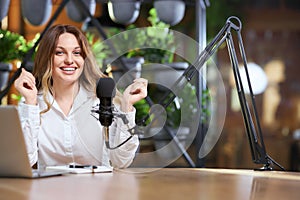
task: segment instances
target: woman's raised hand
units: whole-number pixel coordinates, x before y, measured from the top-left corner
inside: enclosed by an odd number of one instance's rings
[[[35,79],[33,75],[29,72],[22,68],[22,71],[19,77],[15,80],[14,85],[15,87],[18,91],[25,99],[25,103],[27,104],[36,105],[37,103],[37,89],[35,83]]]
[[[147,95],[147,90],[148,80],[147,80],[143,78],[137,78],[139,79],[135,79],[132,84],[127,87],[123,93],[123,98],[121,104],[121,110],[125,112],[128,112],[133,110],[133,104],[146,97]]]

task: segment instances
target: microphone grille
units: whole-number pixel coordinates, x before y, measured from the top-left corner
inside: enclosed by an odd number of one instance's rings
[[[114,97],[116,93],[115,84],[114,80],[112,78],[108,78],[104,77],[106,78],[100,78],[98,81],[96,91],[97,97],[100,98],[104,97],[105,98],[110,98]]]

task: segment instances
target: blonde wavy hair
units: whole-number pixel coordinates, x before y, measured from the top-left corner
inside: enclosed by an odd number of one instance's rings
[[[71,33],[76,37],[81,49],[81,56],[85,59],[83,71],[79,79],[79,84],[89,91],[96,93],[96,88],[97,80],[102,77],[107,77],[101,71],[97,65],[92,51],[86,38],[82,31],[76,27],[71,25],[66,25],[58,24],[60,25],[55,25],[49,28],[50,29],[46,32],[41,40],[37,50],[34,63],[34,67],[33,74],[36,80],[36,86],[38,91],[43,94],[43,98],[47,106],[47,108],[41,112],[41,114],[49,111],[53,102],[49,102],[47,98],[47,94],[51,93],[53,96],[53,87],[52,70],[53,62],[55,51],[58,41],[60,35],[64,33]]]

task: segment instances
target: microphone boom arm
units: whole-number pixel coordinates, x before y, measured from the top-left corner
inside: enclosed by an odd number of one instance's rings
[[[191,81],[194,75],[199,72],[201,68],[218,49],[222,44],[226,42],[233,72],[237,91],[242,112],[243,119],[247,136],[249,141],[250,149],[253,162],[257,164],[263,164],[263,167],[259,170],[272,170],[271,165],[276,164],[281,170],[285,169],[267,154],[264,142],[261,128],[255,101],[255,97],[253,93],[247,66],[247,61],[241,34],[242,23],[236,16],[230,16],[223,27],[213,39],[199,55],[194,63],[189,66],[166,93],[159,102],[165,109],[176,97],[175,93],[170,91],[180,91],[184,85],[184,83]],[[232,35],[232,31],[237,32],[238,46],[245,71],[250,93],[250,103],[249,105],[245,95],[243,83],[242,84],[237,55]],[[144,121],[151,116],[148,114],[142,121]],[[239,24],[237,25],[231,21],[236,20]],[[165,103],[166,98],[170,99]]]
[[[242,39],[241,32],[242,24],[240,20],[234,16],[230,16],[227,20],[225,25],[220,31],[217,35],[207,47],[201,52],[195,68],[189,70],[185,73],[186,78],[190,80],[195,72],[195,70],[199,70],[203,65],[220,46],[226,41],[227,46],[232,68],[234,75],[235,82],[237,90],[245,127],[248,138],[253,162],[257,164],[263,164],[263,167],[259,170],[272,170],[271,165],[276,164],[281,170],[285,170],[281,165],[276,162],[267,154],[264,142],[261,128],[260,124],[254,96],[250,80],[250,77],[248,72],[247,61]],[[235,48],[232,34],[232,30],[236,31],[240,54],[245,70],[248,85],[250,93],[250,105],[246,98],[243,84],[241,78],[238,61],[237,54]],[[237,21],[238,25],[234,24],[232,21],[233,19]]]

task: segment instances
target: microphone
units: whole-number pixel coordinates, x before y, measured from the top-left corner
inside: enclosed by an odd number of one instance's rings
[[[112,123],[113,119],[113,110],[112,99],[115,95],[116,93],[114,80],[111,78],[100,78],[98,81],[96,89],[96,94],[99,99],[100,99],[99,112],[98,110],[99,116],[99,120],[102,126],[104,126],[105,130],[105,136],[104,134],[106,146],[109,147],[109,127]]]
[[[141,132],[136,126],[132,128],[128,129],[129,133],[131,134],[129,137],[119,144],[113,147],[110,146],[109,141],[109,127],[112,123],[114,116],[117,117],[121,118],[124,124],[128,124],[129,122],[125,115],[121,113],[118,113],[114,111],[114,107],[112,103],[112,98],[115,97],[116,92],[114,79],[110,78],[100,78],[97,83],[96,92],[97,97],[100,99],[100,103],[99,108],[95,107],[95,111],[93,108],[92,112],[99,114],[99,120],[105,131],[104,135],[105,143],[107,149],[113,150],[118,148],[123,145],[131,139],[137,132]]]

